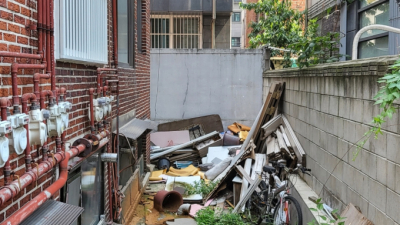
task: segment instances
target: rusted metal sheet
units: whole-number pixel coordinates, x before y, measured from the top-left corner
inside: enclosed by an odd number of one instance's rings
[[[204,133],[203,135],[214,131],[223,132],[224,130],[220,116],[216,114],[212,115],[211,115],[193,118],[176,121],[165,123],[159,124],[158,127],[158,131],[170,131],[185,130],[189,130],[194,127],[198,125],[200,125],[201,129]]]

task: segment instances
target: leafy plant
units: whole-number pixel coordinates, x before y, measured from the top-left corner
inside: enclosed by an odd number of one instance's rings
[[[214,181],[216,182],[210,181],[206,182],[206,181],[202,179],[198,182],[196,181],[193,186],[188,186],[187,185],[185,194],[190,195],[197,194],[201,194],[203,197],[207,195],[212,191],[213,191],[216,186],[218,185],[219,181]]]
[[[323,222],[319,223],[316,221],[315,220],[306,224],[311,225],[327,225],[334,224],[337,222],[338,225],[343,225],[345,224],[344,217],[340,217],[337,213],[337,210],[333,210],[331,214],[335,214],[338,218],[339,219],[333,219],[323,215],[320,215],[321,212],[324,212],[323,205],[321,198],[320,198],[316,200],[317,208],[310,208],[311,211],[313,211],[317,212],[319,217],[320,217]],[[321,213],[324,214],[326,213]]]
[[[249,39],[250,48],[255,48],[266,44],[274,47],[283,48],[287,48],[289,44],[299,41],[303,34],[305,12],[300,12],[291,8],[291,1],[271,0],[261,0],[255,3],[240,3],[240,7],[247,10],[254,10],[255,13],[260,15],[258,21],[254,21],[249,24],[252,30],[249,35],[250,41]]]
[[[392,118],[398,108],[393,105],[394,101],[400,98],[400,59],[399,59],[390,67],[391,73],[386,74],[378,80],[378,83],[384,84],[377,93],[374,97],[375,101],[375,105],[379,105],[382,110],[380,114],[374,117],[372,123],[371,121],[372,126],[364,135],[362,139],[358,142],[356,150],[353,154],[353,161],[357,157],[362,148],[370,137],[373,134],[376,140],[379,135],[383,134],[381,128],[382,130],[382,124],[386,122],[387,118],[390,119]]]
[[[210,207],[205,207],[197,212],[196,215],[195,219],[198,225],[207,225],[211,224],[218,225],[249,225],[249,223],[245,222],[240,215],[240,214],[230,212],[226,213],[222,213],[220,216],[216,215],[214,210]]]

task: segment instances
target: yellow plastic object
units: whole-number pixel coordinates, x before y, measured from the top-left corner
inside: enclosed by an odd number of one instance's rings
[[[166,173],[166,175],[171,176],[192,176],[197,174],[200,170],[200,169],[193,166],[194,165],[189,165],[189,166],[183,169],[176,169],[172,167],[170,167],[170,169],[168,173]]]
[[[242,140],[240,141],[244,141],[247,137],[249,133],[248,131],[240,131],[239,134],[239,138]]]
[[[201,178],[201,179],[205,179],[205,175],[204,172],[199,171],[198,174]]]
[[[166,172],[163,170],[157,170],[159,171],[154,171],[152,172],[150,177],[149,180],[152,181],[159,181],[163,179],[160,177],[158,177]]]

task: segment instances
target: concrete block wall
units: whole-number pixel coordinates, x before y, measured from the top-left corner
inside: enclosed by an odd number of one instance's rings
[[[303,177],[310,187],[331,207],[341,210],[349,203],[359,206],[363,214],[374,223],[389,225],[400,224],[400,121],[398,113],[383,126],[383,135],[376,139],[372,138],[368,140],[357,157],[353,161],[353,155],[356,150],[356,144],[370,127],[373,116],[379,114],[379,106],[374,105],[373,97],[379,89],[377,80],[387,72],[389,67],[398,57],[382,57],[363,60],[351,61],[320,65],[312,68],[269,71],[264,73],[263,94],[264,100],[272,81],[282,80],[286,82],[286,88],[283,98],[283,112],[287,117],[307,155],[307,167],[312,168],[312,176]]]

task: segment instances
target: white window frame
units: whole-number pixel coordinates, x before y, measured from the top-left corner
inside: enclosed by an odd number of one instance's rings
[[[177,36],[181,36],[185,35],[190,36],[198,36],[198,49],[202,49],[202,33],[203,23],[201,14],[181,14],[183,15],[177,14],[171,14],[167,15],[163,14],[158,14],[154,15],[151,15],[151,19],[169,19],[169,33],[154,33],[150,33],[151,40],[153,35],[169,35],[169,48],[172,49],[182,49],[184,48],[174,46],[174,38]],[[188,18],[197,18],[199,21],[199,33],[193,34],[195,33],[183,33],[175,34],[173,30],[174,26],[174,19],[176,19],[177,18],[185,19]],[[151,28],[150,31],[151,32]]]
[[[56,60],[71,62],[90,64],[108,64],[108,32],[107,27],[108,23],[107,4],[107,0],[86,0],[82,1],[66,0],[55,0],[54,14],[55,40],[55,54]],[[70,24],[76,24],[71,27],[75,28],[70,32],[68,31]],[[71,8],[79,9],[77,10],[68,10]]]

